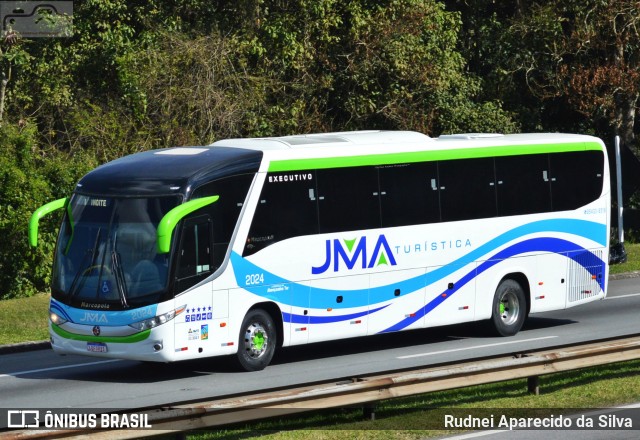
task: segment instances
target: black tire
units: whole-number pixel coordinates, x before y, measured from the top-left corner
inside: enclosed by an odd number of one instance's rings
[[[258,371],[263,369],[269,364],[273,357],[277,343],[277,334],[274,322],[270,315],[262,309],[255,309],[248,312],[243,321],[240,332],[237,359],[240,367],[246,371]]]
[[[491,320],[494,328],[498,335],[503,336],[512,336],[518,333],[522,327],[526,317],[526,300],[524,291],[521,286],[516,280],[508,279],[501,282],[497,289],[493,300]]]

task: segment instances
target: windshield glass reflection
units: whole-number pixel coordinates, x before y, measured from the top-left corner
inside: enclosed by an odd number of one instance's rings
[[[96,304],[104,304],[106,308],[124,308],[149,304],[158,301],[166,292],[168,282],[169,254],[157,254],[156,233],[158,223],[165,214],[179,203],[179,197],[173,196],[146,198],[115,198],[75,195],[71,200],[60,232],[53,272],[53,293],[55,298],[63,301],[95,308]]]

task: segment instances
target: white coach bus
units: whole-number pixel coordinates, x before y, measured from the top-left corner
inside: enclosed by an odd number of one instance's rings
[[[610,182],[606,150],[601,140],[590,136],[563,134],[461,134],[432,138],[415,132],[363,131],[251,139],[226,139],[205,147],[179,147],[137,153],[100,166],[82,178],[71,197],[52,202],[35,211],[30,224],[30,244],[37,246],[38,219],[59,208],[64,212],[54,259],[50,313],[51,344],[55,352],[162,362],[236,354],[241,367],[249,371],[266,368],[278,347],[488,319],[500,336],[516,335],[528,314],[563,309],[606,297],[610,212]]]

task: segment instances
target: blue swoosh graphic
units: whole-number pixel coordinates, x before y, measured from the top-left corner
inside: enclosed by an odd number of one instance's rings
[[[345,315],[327,316],[308,316],[283,312],[283,321],[296,324],[322,324],[339,322],[353,319],[367,315],[372,314],[389,306],[390,304],[371,310]]]
[[[393,290],[400,289],[403,295],[409,294],[444,278],[509,242],[530,234],[544,232],[565,233],[585,238],[606,247],[607,234],[606,225],[584,220],[566,219],[549,219],[534,222],[514,228],[496,237],[456,260],[425,274],[389,285],[365,289],[345,290],[326,289],[307,286],[292,282],[272,273],[268,272],[245,259],[235,252],[230,255],[238,286],[243,286],[243,280],[247,274],[264,273],[264,285],[251,287],[251,291],[259,296],[296,307],[313,308],[348,308],[363,307],[393,299]],[[308,289],[310,294],[308,298],[304,295],[299,297],[293,296],[287,292],[267,292],[270,284],[291,284],[294,289]],[[335,304],[335,294],[348,292],[341,304]],[[585,251],[580,246],[573,244],[565,251]]]
[[[494,255],[454,283],[454,288],[443,292],[409,317],[378,333],[398,331],[410,325],[430,312],[449,298],[470,281],[485,271],[506,259],[523,253],[539,251],[544,251],[565,254],[586,269],[592,276],[596,276],[601,289],[604,290],[604,278],[605,262],[586,249],[582,248],[571,242],[559,238],[536,238],[517,243],[501,251]]]

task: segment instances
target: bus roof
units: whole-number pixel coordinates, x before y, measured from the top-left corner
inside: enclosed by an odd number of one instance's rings
[[[433,141],[430,137],[421,133],[409,131],[389,131],[369,130],[367,131],[357,131],[310,134],[276,137],[227,139],[215,142],[211,146],[226,146],[260,150],[312,149],[314,147],[326,148],[331,147],[386,145],[397,143],[422,143]]]
[[[229,175],[256,172],[260,165],[263,153],[259,151],[235,148],[185,147],[178,147],[147,151],[129,155],[100,166],[83,177],[77,185],[77,192],[89,194],[120,195],[135,195],[186,194],[201,184]]]
[[[532,154],[538,153],[588,150],[602,150],[604,146],[600,140],[594,137],[584,135],[549,133],[518,134],[474,133],[443,135],[437,138],[432,138],[420,133],[408,131],[361,131],[245,139],[228,139],[215,142],[212,146],[224,146],[263,151],[265,156],[260,170],[273,172],[373,165],[380,165],[454,159]]]
[[[548,133],[530,134],[513,134],[475,133],[444,135],[434,138],[413,131],[377,131],[371,130],[257,138],[220,140],[208,146],[168,148],[143,152],[121,158],[100,166],[83,177],[78,184],[77,191],[85,194],[128,195],[187,194],[201,184],[229,175],[261,171],[277,172],[372,165],[381,165],[467,158],[518,155],[538,153],[604,149],[603,142],[592,136]]]

